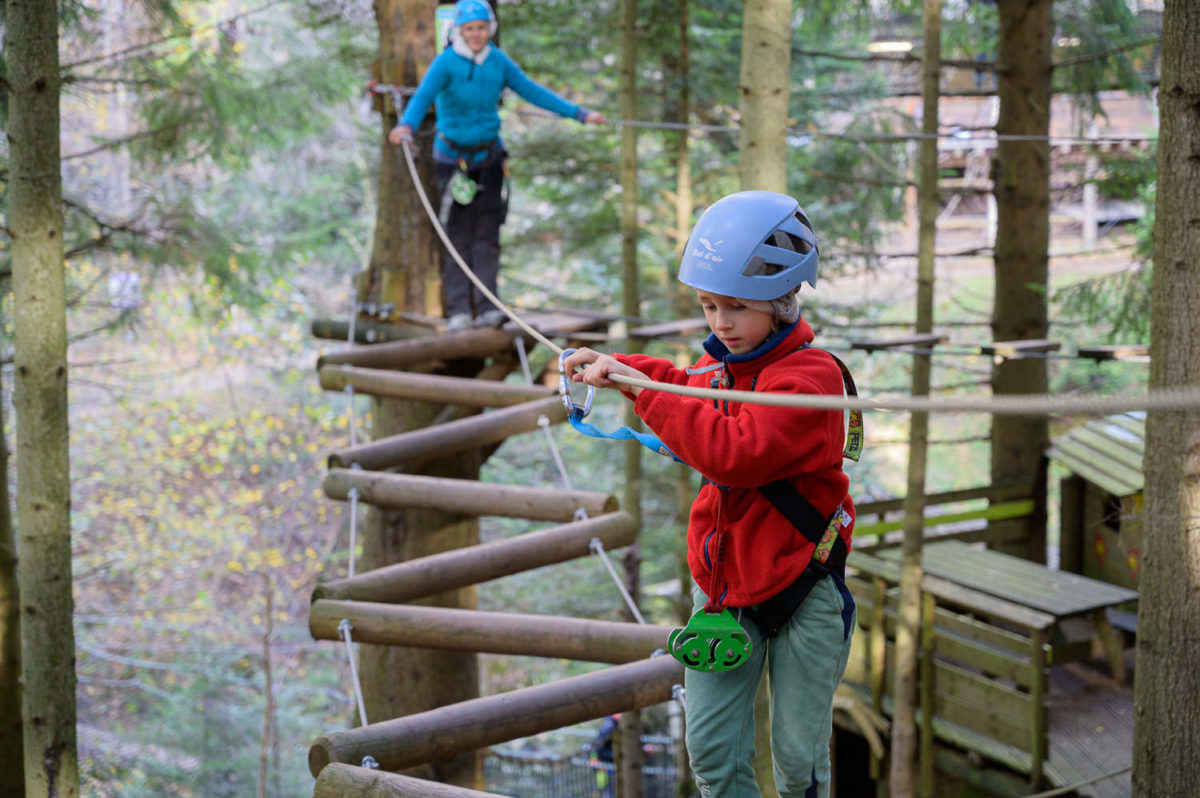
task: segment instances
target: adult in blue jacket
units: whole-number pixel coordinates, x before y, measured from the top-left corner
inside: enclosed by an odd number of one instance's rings
[[[491,292],[496,290],[500,251],[500,227],[508,211],[504,189],[507,153],[500,137],[499,98],[506,87],[539,107],[584,123],[605,123],[603,114],[572,104],[529,78],[508,55],[490,43],[498,24],[488,0],[459,0],[456,5],[450,45],[434,60],[389,137],[392,144],[412,143],[413,130],[421,124],[432,103],[436,108],[435,171],[442,197],[440,218],[453,245]],[[460,329],[476,323],[493,324],[503,321],[503,314],[489,306],[447,253],[442,267],[448,329]]]

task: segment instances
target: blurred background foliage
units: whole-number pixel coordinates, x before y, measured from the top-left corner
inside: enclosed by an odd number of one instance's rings
[[[306,618],[312,584],[347,569],[348,511],[320,492],[325,454],[348,440],[348,399],[319,391],[312,365],[325,343],[308,337],[310,319],[348,316],[351,278],[369,258],[381,130],[361,92],[377,47],[373,10],[365,0],[267,0],[251,7],[205,2],[88,0],[62,6],[63,164],[71,335],[71,422],[81,758],[87,795],[240,797],[253,792],[263,744],[268,672],[275,711],[268,748],[271,795],[302,795],[312,789],[304,758],[313,738],[353,722],[353,696],[343,649],[309,639]],[[815,221],[822,244],[822,285],[804,309],[824,344],[846,358],[864,394],[905,394],[910,381],[906,356],[849,352],[847,340],[901,330],[912,321],[910,262],[893,256],[915,248],[901,233],[914,150],[909,142],[827,138],[827,129],[876,134],[911,132],[915,122],[886,101],[891,81],[878,64],[812,53],[859,53],[874,30],[868,4],[825,1],[795,6],[789,186]],[[514,178],[513,210],[505,229],[501,294],[520,308],[571,307],[614,312],[619,306],[618,130],[545,119],[511,98],[502,109]],[[617,116],[616,0],[500,2],[501,44],[535,79],[583,104]],[[1117,246],[1137,245],[1128,268],[1066,270],[1052,284],[1054,336],[1066,344],[1146,340],[1150,214],[1128,228],[1109,231]],[[674,133],[639,135],[642,316],[674,318]],[[689,4],[691,120],[720,127],[737,124],[742,2],[706,0]],[[481,608],[617,620],[621,600],[601,563],[594,559],[496,581],[480,588]],[[675,472],[663,458],[646,459],[642,581],[650,620],[674,620],[658,588],[675,578],[674,554],[684,527],[673,506]],[[639,119],[666,120],[679,88],[677,2],[642,0],[639,35]],[[943,490],[985,483],[989,456],[976,419],[948,415],[933,421],[929,489]],[[898,413],[869,416],[867,454],[850,469],[857,498],[903,492],[908,419]],[[967,261],[938,289],[936,319],[953,324],[954,343],[984,342],[991,311],[990,260]],[[735,132],[689,133],[697,209],[737,187]],[[622,450],[561,430],[555,432],[575,484],[622,491]],[[486,464],[484,480],[537,486],[559,479],[539,436],[511,440]],[[969,3],[946,13],[947,58],[991,58],[996,22],[990,6]],[[1136,38],[1117,2],[1057,4],[1064,31],[1084,43]],[[1145,380],[1143,366],[1064,361],[1052,367],[1053,390],[1120,390]],[[485,656],[485,693],[595,666]],[[1104,162],[1102,192],[1152,204],[1154,153]],[[989,362],[962,357],[938,359],[933,380],[938,393],[985,391]],[[1138,81],[1137,61],[1071,68],[1072,86]],[[523,522],[484,518],[485,540],[519,533]],[[596,411],[600,426],[618,426],[621,402],[604,396]],[[10,294],[4,289],[2,361],[11,366]],[[699,340],[655,343],[650,351],[671,357]],[[6,199],[7,151],[0,148],[0,211]],[[0,276],[7,280],[7,239],[0,237]],[[916,3],[895,3],[894,13],[916,15]],[[365,403],[353,415],[369,427]]]

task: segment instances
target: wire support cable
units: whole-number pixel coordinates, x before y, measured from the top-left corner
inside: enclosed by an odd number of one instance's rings
[[[347,496],[350,502],[350,520],[348,562],[348,578],[355,577],[355,562],[357,542],[357,528],[358,506],[360,495],[358,487],[353,487],[348,492]]]
[[[337,628],[344,640],[347,653],[349,668],[350,668],[361,725],[365,728],[368,724],[364,699],[353,648],[352,637],[353,624],[347,619],[343,618],[339,623]]]
[[[589,548],[599,556],[619,590],[623,599],[638,623],[644,625],[646,622],[611,562],[600,538],[596,537],[589,542]]]
[[[842,132],[824,131],[807,128],[790,128],[786,131],[788,136],[801,138],[817,138],[861,142],[900,142],[930,140],[959,142],[965,148],[975,145],[1008,141],[1015,142],[1049,142],[1051,146],[1119,144],[1123,142],[1139,142],[1156,143],[1159,138],[1142,134],[1083,136],[1071,136],[1044,134],[1004,134],[998,133],[976,136],[970,131],[953,131],[932,133],[916,132]],[[657,130],[691,130],[716,133],[741,133],[741,126],[703,123],[661,122],[631,119],[609,119],[605,123],[612,126]],[[519,115],[551,119],[558,118],[555,114],[538,109],[518,108],[513,111]]]
[[[540,415],[537,421],[538,425],[544,432],[550,452],[558,470],[564,487],[570,491],[574,490],[573,484],[552,432],[550,420],[544,415]],[[515,344],[526,381],[530,385],[534,384],[533,376],[529,363],[524,339],[519,336],[515,338]],[[584,520],[589,517],[586,508],[581,506],[576,509],[574,514],[575,520]]]
[[[844,411],[855,410],[937,413],[953,412],[1024,416],[1075,415],[1104,415],[1141,410],[1200,410],[1200,386],[1175,386],[1152,390],[1141,396],[1078,396],[1066,397],[1049,394],[1018,394],[988,397],[912,397],[895,399],[804,394],[778,394],[732,390],[721,390],[663,383],[611,373],[607,378],[618,384],[697,398],[723,400],[762,405]],[[489,301],[523,331],[558,355],[562,355],[563,349],[522,319],[487,287],[466,263],[450,240],[425,192],[409,145],[406,141],[400,148],[415,188],[432,226],[455,263]]]

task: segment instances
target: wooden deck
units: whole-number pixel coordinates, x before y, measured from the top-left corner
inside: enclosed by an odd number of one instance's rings
[[[1133,692],[1131,686],[1120,684],[1106,675],[1085,665],[1070,664],[1050,669],[1050,691],[1046,697],[1049,720],[1049,750],[1046,774],[1055,786],[1066,786],[1118,771],[1133,765]],[[1121,775],[1080,789],[1078,794],[1095,798],[1128,798],[1132,791],[1130,771]]]

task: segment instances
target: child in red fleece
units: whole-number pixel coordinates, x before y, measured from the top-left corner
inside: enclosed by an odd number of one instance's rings
[[[748,661],[730,671],[686,671],[687,745],[701,796],[760,796],[753,774],[754,698],[764,668],[769,668],[774,774],[783,798],[823,798],[829,794],[832,701],[848,657],[856,607],[842,578],[853,526],[854,510],[842,464],[846,432],[842,412],[702,399],[616,384],[608,377],[618,375],[709,388],[767,392],[842,395],[852,384],[838,359],[812,347],[813,329],[800,318],[798,294],[803,281],[815,286],[818,257],[815,233],[795,198],[771,192],[749,191],[728,196],[711,206],[694,227],[681,261],[679,279],[694,288],[712,333],[704,343],[706,353],[692,369],[677,369],[667,360],[641,355],[606,355],[580,348],[562,363],[573,379],[598,387],[616,387],[635,402],[635,411],[674,454],[700,472],[705,479],[690,512],[687,559],[698,588],[694,602],[711,613],[730,607],[752,642]]]

